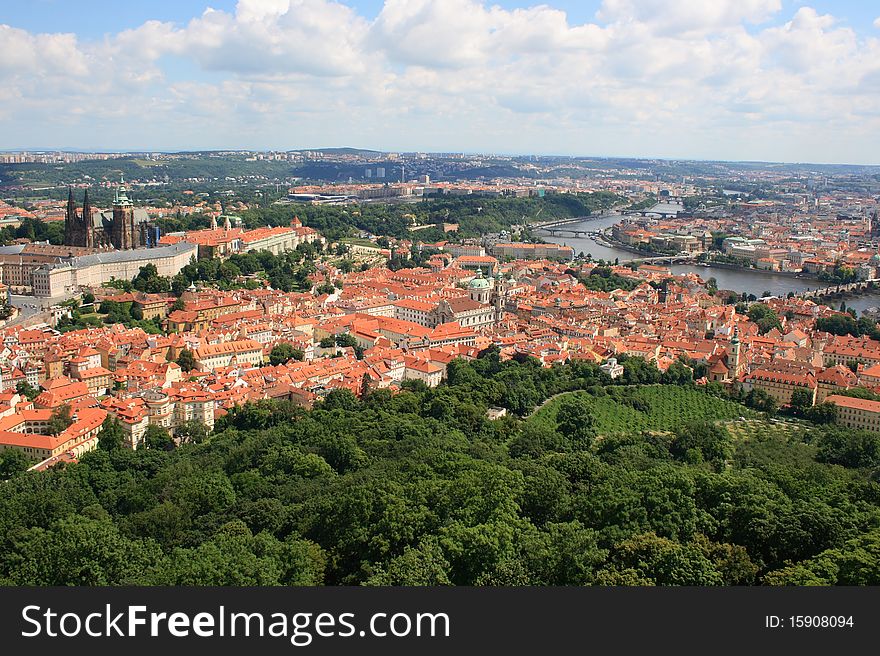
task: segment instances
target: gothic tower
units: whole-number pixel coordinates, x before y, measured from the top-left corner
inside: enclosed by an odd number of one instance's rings
[[[65,218],[64,231],[64,245],[76,245],[76,225],[77,221],[76,204],[71,186],[69,189],[69,193]]]
[[[136,248],[139,244],[139,236],[135,230],[134,207],[127,195],[123,179],[117,189],[113,204],[113,219],[111,231],[111,241],[114,247],[119,250],[126,250]]]
[[[64,227],[64,244],[70,246],[75,246],[82,247],[89,246],[89,239],[91,235],[91,224],[89,219],[91,211],[87,191],[85,197],[83,209],[82,213],[77,212],[77,208],[72,189],[72,186],[69,191]]]
[[[93,248],[95,245],[94,227],[88,192],[88,189],[86,189],[83,202],[82,217],[84,243],[83,245],[89,248]]]

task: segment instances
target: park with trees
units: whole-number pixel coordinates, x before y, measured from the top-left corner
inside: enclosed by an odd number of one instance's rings
[[[640,358],[621,358],[626,374],[612,381],[595,365],[581,361],[548,368],[526,356],[503,362],[490,347],[477,360],[450,362],[447,383],[432,389],[417,381],[406,381],[400,393],[366,389],[362,399],[343,389],[331,391],[309,411],[289,401],[260,401],[229,409],[211,434],[191,425],[176,442],[157,429],[137,451],[121,447],[117,428],[109,421],[99,447],[76,462],[39,473],[23,473],[14,458],[0,457],[0,474],[9,479],[0,486],[0,582],[31,585],[697,585],[880,584],[880,436],[796,420],[800,432],[782,432],[741,396],[669,379]],[[506,417],[487,419],[489,407],[506,407]],[[755,430],[738,434],[739,416]]]

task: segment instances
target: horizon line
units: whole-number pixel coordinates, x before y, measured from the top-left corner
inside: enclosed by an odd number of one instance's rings
[[[326,147],[274,148],[198,148],[173,150],[136,148],[138,149],[116,148],[111,149],[66,147],[62,148],[37,147],[27,148],[0,148],[0,154],[27,153],[36,154],[41,153],[131,155],[144,154],[183,155],[188,154],[230,152],[246,153],[251,152],[255,153],[276,152],[290,153],[307,151],[318,152],[337,150],[352,150],[388,154],[392,153],[407,154],[445,155],[494,156],[517,158],[532,157],[570,159],[594,159],[603,160],[626,159],[637,161],[690,162],[709,163],[736,164],[797,165],[834,166],[880,168],[880,163],[871,163],[769,160],[755,159],[737,159],[635,155],[579,155],[552,153],[495,152],[456,150],[392,150],[350,146],[324,146]]]

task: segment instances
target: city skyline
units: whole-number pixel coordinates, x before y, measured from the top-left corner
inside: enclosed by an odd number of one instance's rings
[[[8,3],[0,17],[0,79],[13,99],[0,109],[3,132],[0,148],[157,151],[237,149],[282,150],[348,146],[388,151],[461,152],[744,161],[880,164],[880,116],[876,109],[880,86],[880,18],[859,2],[796,2],[773,0],[705,3],[614,0],[534,6],[523,2],[485,3],[468,0],[407,2],[239,1],[158,3],[113,12],[109,3],[95,0],[80,10],[58,2]]]

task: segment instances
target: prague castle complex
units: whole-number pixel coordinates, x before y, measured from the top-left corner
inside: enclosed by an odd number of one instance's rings
[[[84,196],[82,210],[78,211],[72,188],[69,193],[65,219],[64,244],[70,246],[99,249],[113,248],[123,250],[155,246],[158,240],[158,230],[152,225],[145,209],[134,207],[128,196],[126,188],[121,184],[117,189],[111,211],[98,211],[91,208],[87,189]]]
[[[84,286],[98,286],[113,279],[132,279],[147,262],[156,265],[159,275],[171,277],[198,256],[198,246],[187,243],[159,245],[159,231],[152,223],[146,209],[134,207],[122,182],[117,189],[110,211],[93,209],[86,190],[81,210],[77,207],[72,188],[69,192],[64,224],[64,246],[43,243],[19,244],[0,247],[0,281],[16,293],[30,294],[40,297],[57,297],[73,293]]]
[[[211,229],[161,235],[159,229],[152,221],[146,209],[134,205],[122,180],[116,190],[111,209],[101,210],[92,207],[87,189],[84,193],[82,207],[78,207],[72,187],[69,192],[64,221],[63,245],[54,245],[43,242],[0,246],[0,282],[8,286],[13,293],[55,298],[75,293],[85,287],[97,287],[111,280],[130,280],[148,263],[155,264],[159,276],[172,277],[193,260],[203,257],[227,257],[233,253],[265,250],[276,254],[295,249],[300,243],[326,242],[316,230],[305,226],[295,217],[289,226],[265,226],[250,230],[231,227],[228,216],[224,228],[218,228],[213,217]]]

